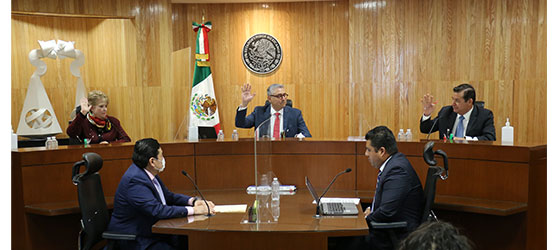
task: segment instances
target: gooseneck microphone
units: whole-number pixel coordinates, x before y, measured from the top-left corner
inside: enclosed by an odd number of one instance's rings
[[[337,174],[330,183],[325,190],[321,195],[318,200],[317,206],[319,206],[320,201],[322,197],[326,194],[329,189],[334,182],[340,175],[351,172],[352,170],[351,168],[347,168],[347,169]]]
[[[430,136],[433,129],[437,123],[437,122],[440,117],[439,116],[435,118],[434,121],[434,122],[428,133],[426,140],[428,140]]]
[[[202,194],[200,190],[194,181],[190,176],[185,170],[181,170],[181,173],[187,177],[191,182],[194,186],[196,190],[201,197],[205,203],[207,207],[207,216],[209,217],[213,215],[210,212],[209,206],[206,200]],[[194,203],[193,206],[195,205]]]

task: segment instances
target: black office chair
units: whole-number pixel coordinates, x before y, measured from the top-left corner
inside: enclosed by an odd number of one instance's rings
[[[421,224],[427,221],[437,220],[437,218],[433,212],[432,207],[435,199],[436,187],[436,183],[438,179],[446,180],[448,177],[448,158],[445,152],[441,150],[433,151],[434,142],[430,141],[425,145],[423,153],[424,160],[429,166],[428,172],[426,176],[426,181],[424,187],[424,205],[423,212],[420,223]],[[399,230],[403,230],[407,228],[407,223],[406,221],[383,223],[372,221],[369,223],[370,229],[377,229],[388,230],[393,246],[398,246],[399,242],[396,232]],[[437,162],[434,158],[434,154],[439,155],[444,159],[444,168],[437,166]]]
[[[474,104],[480,108],[484,108],[485,104],[485,102],[483,101],[475,101]]]
[[[101,158],[98,154],[89,152],[82,155],[83,160],[76,162],[72,169],[72,181],[77,187],[79,204],[82,216],[81,223],[82,229],[79,234],[78,241],[78,248],[81,250],[89,250],[104,239],[108,239],[107,250],[114,249],[115,245],[115,240],[135,240],[135,235],[114,233],[105,231],[109,223],[110,219],[100,179],[98,172],[102,167],[103,162]],[[85,166],[85,171],[79,174],[80,166]]]
[[[286,104],[286,106],[293,107],[293,103],[291,99],[287,99]],[[265,102],[265,105],[264,106],[270,105],[270,103],[267,99]]]

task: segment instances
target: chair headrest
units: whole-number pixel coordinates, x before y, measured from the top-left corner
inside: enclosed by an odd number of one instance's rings
[[[87,175],[92,174],[97,172],[102,168],[103,162],[102,158],[96,153],[90,152],[82,154],[82,157],[85,161],[86,169],[83,175]]]
[[[286,102],[286,106],[293,107],[293,103],[291,99],[287,99]],[[265,106],[264,104],[265,107],[271,104],[270,103],[267,99],[265,102]]]
[[[75,163],[72,169],[72,180],[75,185],[79,182],[81,178],[91,175],[96,173],[102,168],[103,162],[102,158],[96,153],[91,152],[87,152],[82,155],[83,160],[79,161]],[[80,167],[85,165],[86,169],[83,173],[79,173]]]

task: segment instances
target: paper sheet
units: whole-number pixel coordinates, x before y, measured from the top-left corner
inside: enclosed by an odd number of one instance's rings
[[[238,205],[216,205],[214,208],[216,213],[243,213],[246,211],[247,205],[245,204],[242,204]]]

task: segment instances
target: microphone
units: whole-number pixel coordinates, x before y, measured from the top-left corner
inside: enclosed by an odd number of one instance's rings
[[[434,121],[434,122],[428,133],[426,140],[429,140],[429,138],[433,129],[437,123],[437,121],[438,121],[440,117],[439,116],[435,118]]]
[[[319,204],[321,199],[327,192],[336,179],[341,175],[347,173],[351,172],[352,170],[351,168],[347,168],[347,169],[337,174],[330,183],[325,190],[321,195],[318,200],[317,205],[319,208]]]
[[[188,178],[194,186],[196,190],[203,200],[204,201],[206,205],[208,210],[207,209],[207,213],[208,211],[207,216],[210,217],[213,215],[210,212],[209,206],[206,200],[202,194],[198,187],[194,181],[190,176],[185,170],[181,170],[181,173],[187,177],[189,177]],[[193,205],[194,207],[194,204]]]

